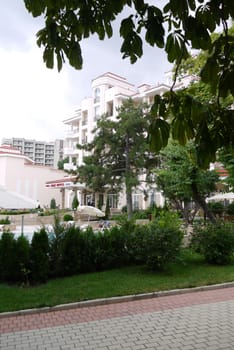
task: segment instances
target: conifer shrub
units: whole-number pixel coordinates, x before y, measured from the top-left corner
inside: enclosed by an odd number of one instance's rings
[[[15,265],[15,247],[16,243],[13,234],[9,232],[3,232],[0,241],[0,280],[4,282],[8,282],[13,281],[13,277]]]
[[[68,276],[78,274],[81,272],[81,251],[83,247],[81,232],[80,228],[73,225],[68,227],[64,230],[63,236],[61,242],[61,269],[60,269],[63,276]]]
[[[77,209],[79,205],[79,203],[78,198],[76,192],[75,194],[72,201],[72,208],[73,210],[77,210]]]
[[[20,283],[21,286],[25,286],[29,285],[30,265],[30,244],[28,238],[23,235],[21,235],[16,239],[15,246],[15,251],[14,262],[15,266],[13,274],[13,277],[14,281]]]
[[[53,197],[50,202],[50,209],[56,209],[56,201]]]
[[[50,268],[49,269],[50,277],[59,277],[61,274],[61,252],[62,240],[64,232],[64,227],[61,223],[60,221],[60,217],[57,213],[54,216],[54,223],[51,230],[48,231],[49,245],[49,264]]]
[[[45,228],[43,227],[39,231],[34,233],[31,244],[30,255],[31,262],[30,266],[31,274],[30,274],[32,282],[35,283],[42,282],[42,283],[46,282],[49,276],[49,241],[47,232]]]

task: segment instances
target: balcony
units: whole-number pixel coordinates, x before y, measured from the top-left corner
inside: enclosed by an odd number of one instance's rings
[[[71,171],[71,170],[75,171],[77,168],[77,166],[71,163],[64,163],[64,170]]]
[[[76,130],[70,130],[66,132],[65,138],[67,139],[74,138],[78,138],[79,136],[79,129],[74,129]]]
[[[64,149],[64,155],[67,156],[77,155],[77,154],[81,151],[76,148],[68,147],[67,147],[65,148]]]

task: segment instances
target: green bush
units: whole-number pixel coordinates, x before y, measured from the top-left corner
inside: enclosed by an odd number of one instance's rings
[[[178,256],[180,252],[182,244],[183,234],[180,230],[169,226],[164,225],[160,227],[157,223],[154,222],[149,225],[148,231],[145,238],[144,243],[145,244],[144,249],[146,257],[146,264],[149,269],[156,270],[164,270],[168,264],[174,261]]]
[[[227,207],[227,214],[230,215],[234,215],[234,202],[230,203]]]
[[[49,241],[47,232],[45,228],[42,228],[39,232],[35,232],[32,239],[30,252],[31,264],[30,268],[31,272],[31,279],[33,283],[42,282],[46,282],[48,278],[49,274]]]
[[[56,209],[56,202],[54,198],[52,198],[50,202],[50,209]]]
[[[81,231],[79,227],[71,226],[64,231],[61,243],[61,270],[63,274],[67,276],[86,272],[95,271],[95,236],[93,231],[91,227],[84,231]]]
[[[75,193],[75,194],[72,201],[72,209],[75,210],[76,210],[79,205],[78,196],[77,198],[77,193]]]
[[[70,214],[65,214],[63,218],[63,219],[65,222],[72,221],[74,220],[73,216]]]
[[[66,228],[63,234],[63,235],[61,243],[61,271],[62,275],[66,276],[73,275],[80,273],[81,269],[81,251],[83,247],[83,245],[80,228],[73,225]]]
[[[15,265],[15,247],[16,243],[13,234],[9,232],[3,232],[0,241],[0,277],[1,281],[9,282],[13,280],[13,277]]]
[[[102,232],[97,233],[96,237],[95,258],[95,264],[97,270],[103,270],[123,266],[129,262],[129,254],[127,250],[127,246],[128,234],[123,227],[115,226],[109,229],[106,229]]]
[[[30,244],[28,238],[22,235],[17,238],[17,239],[15,243],[15,251],[14,262],[15,266],[13,274],[13,278],[15,282],[19,282],[22,285],[26,286],[29,284],[30,266]]]
[[[208,263],[220,265],[228,264],[230,261],[234,251],[234,225],[225,223],[217,225],[211,224],[203,228],[197,228],[193,235],[191,243],[191,247],[196,251],[204,255],[205,259]]]
[[[154,223],[160,227],[161,228],[170,228],[173,230],[177,231],[180,229],[181,225],[181,220],[177,212],[174,212],[166,210],[159,211],[157,217],[154,218]]]
[[[127,214],[120,214],[122,215],[118,215],[118,217],[116,219],[116,223],[127,233],[132,233],[134,230],[136,226],[135,220],[134,218],[130,219],[129,220]]]
[[[53,229],[48,232],[49,244],[49,251],[50,273],[50,277],[59,277],[61,274],[61,252],[62,242],[64,231],[64,227],[61,223],[60,221],[60,217],[57,213],[54,216],[54,224],[52,228]]]
[[[0,224],[4,225],[5,224],[10,224],[10,220],[8,216],[6,218],[2,219],[0,219]]]
[[[219,202],[210,202],[208,205],[211,210],[212,211],[214,215],[221,216],[222,216],[222,215],[224,211],[224,207],[223,203]]]
[[[140,226],[136,225],[129,235],[128,246],[128,250],[131,262],[139,264],[146,264],[149,269],[156,270],[160,270],[165,269],[167,265],[176,259],[179,253],[182,244],[183,234],[180,230],[180,221],[176,214],[162,211],[161,214],[148,225]]]
[[[128,236],[127,246],[128,248],[129,258],[132,263],[139,264],[145,264],[146,260],[147,253],[146,252],[146,245],[147,247],[146,241],[148,233],[149,226],[147,225],[136,225],[134,229]]]
[[[81,252],[81,258],[82,256],[81,263],[81,272],[84,273],[93,271],[97,270],[96,262],[95,257],[96,259],[96,251],[95,253],[96,246],[97,236],[96,238],[96,233],[94,233],[93,228],[89,226],[85,231],[81,231],[82,240],[83,244],[83,248]]]

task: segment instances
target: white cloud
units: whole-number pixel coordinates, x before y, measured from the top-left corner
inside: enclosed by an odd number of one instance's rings
[[[0,74],[1,78],[0,87],[0,94],[1,98],[0,109],[0,114],[4,122],[1,128],[2,137],[35,137],[46,139],[56,137],[55,129],[59,134],[59,129],[62,129],[62,120],[69,107],[68,102],[68,92],[69,86],[68,75],[65,71],[59,74],[54,70],[48,70],[44,65],[41,58],[40,51],[36,49],[32,49],[26,52],[8,51],[0,49]],[[60,137],[62,135],[60,130]]]

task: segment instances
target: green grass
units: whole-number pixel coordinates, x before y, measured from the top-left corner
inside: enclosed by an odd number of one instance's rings
[[[167,270],[163,272],[148,272],[144,266],[133,266],[101,272],[85,274],[61,279],[54,279],[45,284],[35,287],[25,288],[0,284],[0,312],[4,312],[32,308],[50,306],[66,303],[116,296],[135,294],[199,286],[234,281],[234,258],[230,265],[224,266],[213,266],[206,264],[198,254],[193,254],[189,251],[185,251],[177,262],[169,266]]]

